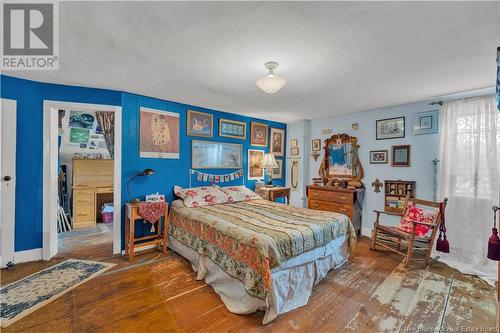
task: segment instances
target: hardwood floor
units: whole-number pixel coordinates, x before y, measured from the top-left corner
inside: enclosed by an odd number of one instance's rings
[[[195,275],[187,261],[172,251],[165,255],[152,252],[139,256],[132,265],[123,257],[110,257],[103,260],[119,264],[115,268],[71,291],[54,301],[8,327],[4,332],[228,332],[340,332],[344,331],[371,332],[383,331],[430,332],[441,327],[446,331],[478,327],[493,328],[495,324],[495,289],[475,277],[466,276],[440,263],[434,263],[426,270],[416,264],[406,271],[400,265],[401,257],[383,250],[369,251],[369,239],[361,238],[349,263],[339,270],[330,272],[326,278],[314,288],[309,304],[279,317],[268,325],[262,326],[263,311],[247,315],[237,315],[229,312],[213,289],[202,281],[195,281]],[[17,265],[15,271],[2,271],[2,283],[4,284],[64,259],[59,257],[47,263],[41,262]],[[83,258],[89,254],[82,249]]]

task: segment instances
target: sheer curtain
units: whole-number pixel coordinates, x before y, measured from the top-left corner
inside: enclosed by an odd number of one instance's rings
[[[435,251],[434,255],[441,256],[440,260],[464,273],[477,275],[490,282],[496,281],[496,263],[487,258],[487,243],[491,232],[493,216],[491,206],[499,204],[500,140],[500,117],[496,106],[495,95],[446,102],[443,106],[441,113],[440,138],[440,165],[438,177],[438,199],[449,198],[446,214],[447,237],[450,243],[450,254],[445,254]]]

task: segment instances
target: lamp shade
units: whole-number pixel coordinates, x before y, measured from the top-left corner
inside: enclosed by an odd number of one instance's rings
[[[256,85],[262,90],[266,93],[271,94],[276,92],[282,88],[286,83],[286,80],[276,75],[272,74],[269,74],[261,78],[256,81]]]
[[[266,153],[263,158],[262,167],[265,168],[275,168],[279,167],[279,166],[276,161],[274,155],[270,153]]]
[[[148,168],[144,170],[141,172],[137,174],[140,176],[149,176],[154,174],[156,172],[152,169]]]

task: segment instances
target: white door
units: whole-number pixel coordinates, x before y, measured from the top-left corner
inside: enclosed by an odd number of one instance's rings
[[[14,237],[15,215],[15,193],[16,141],[16,101],[13,100],[1,99],[0,118],[0,222],[0,266],[4,267],[10,262],[14,262]]]

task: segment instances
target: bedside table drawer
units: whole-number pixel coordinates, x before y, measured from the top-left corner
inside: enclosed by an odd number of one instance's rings
[[[282,190],[278,191],[274,191],[273,193],[274,197],[280,197],[287,196],[288,192],[287,190]]]

